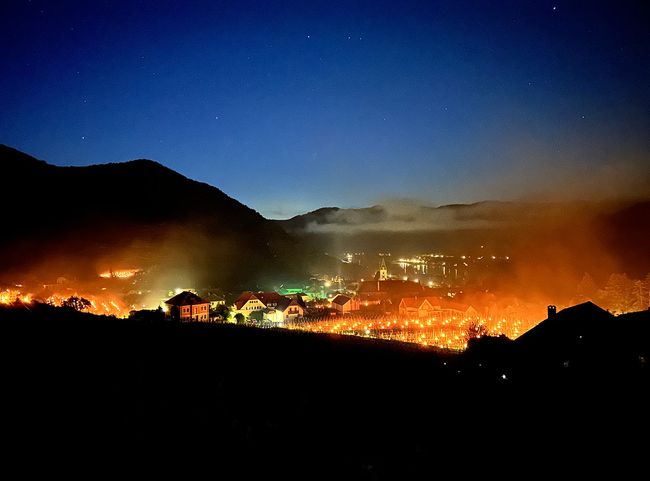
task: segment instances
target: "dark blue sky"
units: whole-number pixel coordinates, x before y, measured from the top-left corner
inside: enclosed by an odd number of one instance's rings
[[[0,141],[58,165],[81,165],[150,157],[194,179],[210,183],[269,217],[284,217],[326,205],[362,206],[393,198],[413,198],[433,203],[441,203],[571,194],[578,197],[640,192],[648,186],[650,155],[650,50],[648,2],[459,2],[271,2],[128,1],[122,2],[8,1],[0,5]]]

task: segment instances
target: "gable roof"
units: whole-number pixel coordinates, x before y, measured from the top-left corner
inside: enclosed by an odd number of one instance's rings
[[[249,300],[253,299],[257,299],[257,298],[253,293],[252,291],[245,291],[235,300],[234,304],[238,310],[242,308]]]
[[[420,297],[417,296],[413,297],[406,297],[402,298],[400,303],[400,307],[413,308],[420,308],[426,301],[433,307],[434,307],[440,304],[440,300],[441,299],[429,296]]]
[[[528,348],[539,347],[550,349],[555,345],[574,343],[577,336],[589,333],[589,338],[608,336],[608,329],[616,318],[610,313],[589,301],[584,303],[564,309],[543,321],[519,337],[514,341],[519,345],[524,345]]]
[[[439,300],[438,304],[442,310],[453,310],[465,313],[470,307],[469,305],[446,299],[445,298]]]
[[[358,289],[358,293],[363,295],[373,293],[385,293],[390,297],[405,296],[413,296],[423,292],[426,289],[419,283],[411,281],[389,279],[391,280],[377,281],[365,281],[361,282]]]
[[[334,299],[332,299],[331,303],[337,305],[342,306],[348,303],[351,299],[350,297],[342,294],[338,294]]]
[[[176,306],[180,306],[200,304],[210,303],[197,295],[188,291],[184,291],[165,301],[165,304]]]
[[[283,312],[287,310],[290,306],[297,306],[302,307],[298,301],[294,298],[290,298],[282,296],[281,295],[282,298],[278,303],[276,307],[275,308]]]
[[[277,304],[286,297],[272,291],[262,291],[256,292],[248,291],[244,291],[234,302],[237,310],[241,309],[248,301],[253,300],[259,300],[265,307],[269,307],[269,304]]]
[[[268,306],[269,303],[277,303],[281,301],[284,296],[283,296],[276,292],[272,291],[264,292],[260,291],[255,293],[253,295],[265,305]]]
[[[637,369],[641,360],[640,355],[645,359],[648,345],[650,345],[650,317],[642,312],[621,316],[615,316],[589,301],[560,311],[513,341],[514,352],[518,357],[517,362],[528,362],[534,367],[542,367],[554,363],[558,366],[568,362],[565,366],[598,372],[598,379],[602,379],[603,370],[620,373],[619,368],[629,369],[632,365]]]
[[[403,297],[400,302],[399,307],[406,308],[421,309],[424,303],[427,302],[434,309],[459,311],[464,313],[468,311],[471,306],[440,297],[430,296],[412,296],[410,297]]]

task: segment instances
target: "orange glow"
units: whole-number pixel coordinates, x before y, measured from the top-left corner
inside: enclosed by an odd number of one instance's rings
[[[120,269],[118,270],[111,270],[100,273],[98,277],[107,278],[114,278],[123,279],[130,278],[134,276],[142,270],[138,269]]]
[[[63,306],[65,301],[71,297],[85,298],[90,302],[90,306],[85,312],[101,315],[112,315],[118,317],[127,317],[131,308],[125,305],[118,295],[102,292],[102,294],[94,294],[82,291],[78,292],[67,292],[56,293],[42,299],[43,302],[54,306]]]
[[[7,305],[15,303],[30,304],[32,301],[32,294],[28,293],[24,293],[18,290],[10,289],[6,289],[0,292],[0,304]]]
[[[2,304],[6,305],[11,303],[11,294],[9,290],[5,290],[5,291],[0,292],[0,304]]]
[[[386,340],[413,343],[428,347],[436,347],[462,351],[467,347],[468,327],[473,323],[486,326],[492,336],[506,335],[512,340],[533,327],[543,319],[529,320],[514,316],[507,316],[498,318],[474,316],[450,316],[440,319],[436,318],[422,319],[408,319],[388,315],[372,317],[361,314],[355,314],[333,319],[329,316],[325,316],[315,319],[303,320],[289,324],[287,328],[312,332],[351,335]]]

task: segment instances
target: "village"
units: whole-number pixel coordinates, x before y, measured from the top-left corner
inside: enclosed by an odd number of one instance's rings
[[[513,339],[527,331],[544,318],[546,304],[525,302],[514,296],[500,295],[468,285],[472,271],[465,265],[463,271],[445,268],[443,256],[432,258],[428,264],[414,258],[386,262],[390,254],[378,254],[378,262],[360,257],[344,258],[344,262],[363,268],[362,272],[371,278],[354,279],[337,274],[316,274],[305,284],[281,285],[273,290],[248,290],[237,293],[215,288],[201,288],[151,289],[156,276],[141,269],[119,269],[100,272],[94,281],[81,281],[60,277],[50,284],[33,285],[15,284],[0,291],[0,304],[19,304],[27,306],[34,302],[70,308],[95,314],[123,318],[202,323],[230,323],[259,328],[276,328],[333,334],[350,335],[459,350],[465,349],[469,338],[484,335],[504,335]],[[441,265],[444,269],[436,269],[434,263]],[[472,260],[462,259],[466,264]]]
[[[495,291],[481,281],[486,272],[506,277],[509,257],[433,255],[413,256],[392,261],[390,253],[383,252],[374,257],[358,254],[343,256],[341,265],[352,267],[365,278],[356,278],[349,272],[315,274],[305,283],[280,284],[271,289],[252,289],[241,291],[213,288],[154,288],[158,277],[152,272],[134,268],[103,271],[91,282],[59,277],[49,284],[11,285],[0,291],[0,304],[20,304],[29,306],[33,301],[97,314],[137,320],[150,319],[199,323],[229,323],[264,329],[271,328],[356,336],[456,350],[464,350],[470,338],[487,335],[516,339],[547,317],[547,304],[563,304],[554,299],[525,299],[509,291]],[[617,274],[601,289],[586,275],[578,287],[574,303],[594,299],[609,308],[616,306],[603,300],[627,297],[614,289],[622,276]],[[611,312],[624,313],[635,309],[620,307]],[[647,299],[641,299],[643,305],[647,305]]]
[[[506,306],[500,305],[494,296],[486,293],[472,296],[473,302],[467,303],[458,300],[455,293],[403,278],[397,279],[390,275],[383,257],[381,263],[372,280],[363,280],[355,284],[356,290],[338,289],[341,280],[325,280],[323,286],[331,291],[322,296],[296,288],[285,288],[279,291],[243,291],[230,306],[221,298],[203,298],[191,290],[180,290],[172,297],[164,301],[165,318],[182,322],[228,322],[266,328],[280,328],[360,336],[461,350],[465,348],[469,338],[486,334],[501,335],[515,338],[535,325],[544,316],[529,317],[524,314],[530,307],[513,300]]]

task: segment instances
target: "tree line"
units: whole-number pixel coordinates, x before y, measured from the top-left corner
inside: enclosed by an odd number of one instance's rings
[[[576,303],[588,301],[591,301],[615,314],[620,314],[630,312],[645,310],[650,308],[650,272],[642,279],[631,279],[624,273],[614,273],[610,275],[607,281],[603,286],[599,286],[590,274],[585,273],[582,279],[578,284],[576,290]]]

